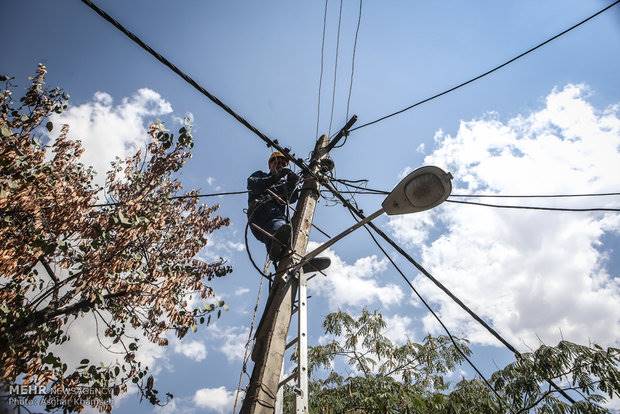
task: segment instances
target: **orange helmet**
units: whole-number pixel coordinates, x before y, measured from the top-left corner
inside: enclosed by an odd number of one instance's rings
[[[286,158],[286,156],[284,154],[279,151],[274,151],[270,156],[268,161],[269,163],[273,160],[279,157],[287,159]]]

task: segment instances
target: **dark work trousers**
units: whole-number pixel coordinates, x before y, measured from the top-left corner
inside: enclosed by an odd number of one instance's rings
[[[251,219],[250,223],[253,223],[272,235],[276,233],[280,227],[286,224],[286,217],[278,215],[277,216],[273,216],[266,214],[260,214],[264,211],[258,211]],[[254,226],[250,225],[252,233],[257,239],[265,244],[267,253],[269,253],[273,240],[265,234],[254,228]]]

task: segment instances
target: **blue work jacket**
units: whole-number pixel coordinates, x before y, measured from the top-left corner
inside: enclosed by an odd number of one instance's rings
[[[267,191],[268,188],[284,200],[288,200],[290,204],[295,203],[298,198],[298,191],[295,191],[296,183],[286,181],[286,175],[276,182],[273,175],[259,170],[255,172],[247,178],[248,200],[248,216],[251,221],[260,222],[275,218],[286,218],[286,206],[273,198]]]

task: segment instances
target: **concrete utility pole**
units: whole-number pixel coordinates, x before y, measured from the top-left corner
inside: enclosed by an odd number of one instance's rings
[[[256,339],[252,356],[255,363],[249,385],[240,412],[244,414],[274,414],[276,397],[280,381],[287,338],[292,315],[295,296],[299,283],[296,277],[289,277],[281,272],[295,264],[305,254],[315,209],[319,194],[320,184],[311,176],[305,178],[300,197],[292,220],[293,232],[293,254],[281,260],[278,267],[278,274],[275,279],[259,330],[256,335]],[[327,147],[329,139],[326,135],[322,135],[317,141],[311,157],[310,168],[314,174],[320,171],[320,161],[328,154]],[[302,399],[306,401],[305,406],[297,409],[298,413],[307,413],[307,395],[302,395]],[[300,361],[299,369],[307,372],[307,361]],[[307,387],[298,391],[307,394]],[[304,343],[308,337],[303,337]],[[307,301],[304,296],[303,302]]]

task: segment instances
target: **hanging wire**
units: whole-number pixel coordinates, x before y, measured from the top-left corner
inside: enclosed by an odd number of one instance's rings
[[[362,0],[359,0],[359,10],[357,23],[354,40],[352,56],[351,71],[350,80],[347,99],[346,110],[345,123],[349,120],[350,104],[354,79],[355,69],[355,63],[356,53],[358,38],[362,15]],[[339,144],[332,148],[338,148],[342,147],[346,144],[349,134],[349,130],[344,133],[343,141]]]
[[[512,205],[502,205],[472,202],[452,200],[446,200],[446,202],[450,203],[472,205],[490,207],[494,208],[515,209],[537,210],[548,211],[580,212],[620,212],[620,208],[558,208],[554,207],[534,206]]]
[[[367,225],[371,228],[388,243],[403,257],[413,265],[456,303],[490,333],[512,352],[518,357],[522,354],[485,321],[473,311],[431,274],[396,242],[373,223],[369,222]],[[364,214],[345,199],[334,186],[331,182],[324,182],[325,187],[329,189],[340,201],[344,207],[351,211],[357,216],[357,221],[367,218]],[[566,391],[559,386],[551,379],[547,379],[548,383],[567,400],[573,404],[576,402]]]
[[[364,227],[375,244],[390,262],[407,284],[420,300],[431,314],[432,314],[446,333],[457,351],[480,377],[488,388],[492,391],[497,398],[501,408],[504,404],[512,412],[508,405],[492,385],[481,372],[479,368],[475,365],[461,348],[452,334],[436,312],[432,308],[414,286],[404,273],[385,249],[378,241],[368,226],[364,225]],[[358,220],[349,208],[349,212],[356,221]]]
[[[246,194],[249,192],[246,190],[244,191],[222,192],[190,195],[174,196],[168,198],[168,200],[182,199],[193,198],[202,198],[220,196],[231,195]],[[111,202],[109,203],[103,203],[99,204],[89,205],[89,207],[105,207],[110,206],[121,205],[121,202]]]
[[[595,13],[557,34],[534,46],[523,52],[483,73],[443,91],[389,114],[380,117],[372,121],[363,124],[351,129],[350,132],[369,126],[387,119],[407,111],[413,108],[440,97],[461,88],[482,78],[487,76],[536,50],[562,36],[587,22],[606,11],[620,3],[620,0],[617,0]]]
[[[234,401],[233,409],[232,413],[236,414],[236,409],[239,397],[243,375],[245,372],[247,375],[247,362],[249,361],[250,355],[249,349],[252,342],[252,337],[253,332],[261,296],[264,278],[260,278],[255,305],[254,305],[252,317],[245,346],[244,355],[242,361],[242,367],[240,373]],[[271,263],[268,257],[263,267],[263,273],[266,273]]]
[[[343,0],[340,0],[339,14],[338,21],[337,37],[336,46],[335,60],[334,71],[334,76],[332,94],[332,98],[330,120],[328,132],[328,135],[331,136],[331,131],[332,129],[335,100],[337,81],[337,73],[339,52],[340,34],[341,25],[342,11]]]
[[[321,93],[323,76],[324,60],[324,52],[326,29],[327,18],[328,2],[330,0],[325,0],[324,14],[323,19],[323,28],[322,33],[320,69],[319,85],[318,89],[317,110],[317,118],[316,123],[315,138],[318,138],[319,125],[320,117]]]
[[[279,144],[277,140],[271,139],[221,100],[216,96],[211,93],[205,88],[180,69],[174,64],[147,44],[140,38],[125,27],[117,20],[108,14],[90,0],[80,0],[100,16],[111,24],[131,40],[151,55],[162,64],[167,67],[186,82],[230,115],[241,124],[253,133],[270,148],[272,147],[281,152],[294,164],[298,166],[301,170],[318,180],[318,177],[304,163],[302,159],[298,159]]]
[[[471,198],[559,198],[582,197],[591,197],[612,196],[616,196],[620,195],[620,192],[610,192],[608,193],[595,193],[573,194],[558,194],[524,195],[517,195],[495,194],[451,194],[450,197]]]
[[[353,51],[352,56],[351,71],[349,88],[347,101],[345,121],[346,122],[348,121],[349,117],[350,102],[351,98],[355,69],[355,63],[357,44],[362,15],[362,6],[363,0],[359,0],[359,10],[357,23],[354,40]],[[345,139],[346,142],[346,136]]]

